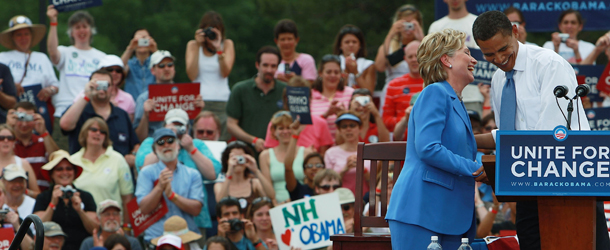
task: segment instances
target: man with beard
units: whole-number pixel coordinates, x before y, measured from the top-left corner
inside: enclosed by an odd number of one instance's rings
[[[97,237],[98,241],[102,243],[112,235],[115,234],[124,234],[121,228],[120,219],[121,221],[121,207],[116,201],[109,199],[103,201],[98,204],[97,214],[100,222],[101,232],[94,228],[93,236],[88,237],[84,239],[80,246],[80,250],[88,250],[94,248],[94,241],[93,237]],[[141,246],[136,238],[128,235],[123,235],[129,240],[132,250],[141,250]]]
[[[90,80],[85,87],[85,97],[77,99],[67,110],[60,119],[60,126],[64,135],[69,135],[69,153],[73,154],[80,150],[81,147],[78,141],[78,137],[82,126],[90,117],[101,117],[108,124],[109,130],[109,137],[112,142],[113,149],[123,155],[130,166],[134,166],[135,156],[131,154],[139,142],[132,127],[131,121],[128,114],[122,109],[113,105],[110,101],[110,96],[107,90],[108,84],[112,82],[112,77],[108,71],[101,69],[92,73]]]
[[[227,120],[227,128],[230,134],[242,141],[249,143],[260,153],[264,148],[267,126],[273,114],[283,108],[282,98],[286,83],[274,79],[281,57],[277,48],[269,46],[264,46],[257,53],[255,65],[258,70],[258,74],[255,78],[242,81],[236,84],[233,88],[226,109],[228,117]]]
[[[147,244],[154,238],[162,236],[164,232],[163,227],[164,222],[173,215],[179,216],[186,220],[190,231],[198,232],[198,228],[195,222],[195,218],[200,212],[203,205],[203,189],[201,175],[199,172],[184,165],[178,161],[178,156],[180,147],[177,136],[171,129],[165,128],[159,128],[153,135],[154,142],[152,147],[159,161],[153,164],[145,166],[139,174],[135,194],[142,214],[148,214],[154,210],[163,198],[167,206],[168,211],[163,217],[147,229],[144,233],[144,239]]]
[[[43,250],[58,250],[62,249],[64,243],[67,236],[63,231],[60,225],[56,223],[51,221],[46,221],[48,222],[43,222],[44,232],[44,239]]]

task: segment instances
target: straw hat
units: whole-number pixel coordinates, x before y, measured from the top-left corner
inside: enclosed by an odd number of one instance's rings
[[[18,15],[10,19],[9,24],[9,28],[0,33],[0,44],[9,49],[17,49],[12,38],[12,32],[21,29],[26,28],[30,28],[32,32],[32,40],[30,45],[30,49],[31,48],[37,45],[44,38],[46,31],[46,27],[41,24],[32,24],[32,21],[27,17],[22,15]]]
[[[164,230],[163,235],[174,235],[179,237],[183,240],[181,241],[186,244],[199,239],[203,236],[188,230],[188,226],[186,220],[176,215],[174,215],[167,219],[164,224]],[[151,244],[157,245],[157,243],[161,237],[158,237],[151,240]]]
[[[48,163],[42,166],[41,171],[41,173],[46,180],[52,180],[50,177],[50,171],[58,164],[64,159],[68,160],[75,168],[76,170],[76,176],[73,178],[76,179],[79,177],[83,170],[81,166],[80,166],[72,160],[70,159],[70,155],[67,151],[63,150],[58,150],[50,154]]]

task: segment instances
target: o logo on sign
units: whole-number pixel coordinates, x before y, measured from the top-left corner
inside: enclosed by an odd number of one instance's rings
[[[171,88],[171,92],[172,94],[176,94],[178,91],[178,87],[175,86]]]
[[[567,128],[564,126],[560,126],[562,125],[558,126],[553,130],[553,137],[558,141],[562,141],[566,140],[568,136],[567,132]]]
[[[594,119],[596,115],[595,111],[591,110],[587,111],[587,118],[592,119]]]

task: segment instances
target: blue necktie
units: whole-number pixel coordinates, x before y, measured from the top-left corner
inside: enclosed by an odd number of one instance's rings
[[[500,121],[500,130],[515,130],[515,125],[516,109],[517,105],[516,100],[516,96],[515,83],[513,78],[514,70],[509,71],[505,72],[506,78],[506,83],[503,88],[501,100]]]

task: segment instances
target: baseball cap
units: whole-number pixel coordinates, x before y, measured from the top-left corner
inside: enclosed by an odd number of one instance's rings
[[[67,237],[67,236],[63,231],[60,225],[55,222],[51,221],[46,221],[48,222],[43,222],[44,231],[44,235],[47,237],[52,237],[61,235],[62,236]]]
[[[11,181],[15,179],[20,177],[25,179],[27,180],[28,178],[26,172],[22,167],[15,164],[10,164],[4,168],[3,171],[3,178],[8,181]]]
[[[119,57],[115,55],[106,55],[101,61],[98,68],[99,69],[114,66],[119,66],[122,68],[124,68],[124,66],[123,62],[120,57]]]
[[[164,137],[172,137],[176,138],[177,137],[173,130],[172,130],[168,128],[160,128],[155,131],[153,135],[153,141],[155,141],[155,142]]]
[[[182,243],[182,241],[180,237],[173,235],[164,235],[158,240],[156,249],[160,249],[163,245],[170,245],[179,249],[184,250]]]
[[[346,120],[351,120],[356,122],[360,124],[362,124],[361,120],[356,116],[352,114],[348,113],[344,113],[346,114],[343,114],[336,119],[335,124],[337,124],[338,125],[341,121]]]
[[[469,116],[470,119],[473,119],[479,122],[481,121],[481,120],[480,116],[478,112],[473,110],[467,110],[467,112]]]
[[[341,205],[345,204],[354,203],[355,201],[355,197],[353,193],[350,189],[342,187],[335,190],[335,192],[337,192],[339,196],[339,201]]]
[[[179,122],[183,125],[187,125],[189,120],[188,114],[183,110],[181,109],[172,109],[167,112],[164,119],[165,123],[168,124],[175,122]]]
[[[164,59],[166,58],[170,58],[175,61],[175,57],[173,57],[169,51],[165,50],[158,50],[152,54],[150,58],[150,61],[149,68],[152,69],[152,67],[159,63]]]
[[[115,201],[111,199],[107,199],[99,203],[97,211],[97,215],[99,216],[107,209],[112,207],[116,208],[120,211],[122,210],[119,204]]]

